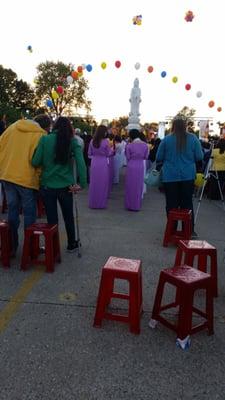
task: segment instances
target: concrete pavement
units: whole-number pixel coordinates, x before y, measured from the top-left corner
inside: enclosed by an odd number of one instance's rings
[[[166,221],[164,207],[164,195],[156,189],[148,189],[141,212],[127,212],[123,206],[123,178],[121,184],[113,187],[107,210],[89,210],[87,206],[87,191],[81,192],[78,199],[83,258],[65,252],[66,242],[64,226],[61,220],[60,231],[63,263],[57,265],[54,274],[47,274],[32,267],[26,272],[20,272],[19,267],[21,249],[8,272],[0,268],[0,351],[1,359],[0,382],[0,400],[7,400],[142,400],[181,400],[197,399],[202,400],[225,399],[225,264],[224,255],[225,213],[218,202],[203,199],[201,205],[197,222],[196,230],[201,238],[216,246],[218,251],[219,296],[214,302],[215,320],[215,334],[209,337],[205,331],[193,335],[190,349],[185,352],[175,346],[176,334],[159,324],[154,331],[147,326],[150,317],[160,270],[173,265],[175,254],[175,247],[162,248],[162,241]],[[92,327],[102,267],[110,255],[130,258],[141,259],[143,267],[143,286],[144,312],[141,322],[141,335],[130,334],[128,325],[116,322],[105,321],[100,330]],[[115,307],[126,309],[127,304],[121,301],[113,303]],[[118,283],[121,290],[126,287],[126,283]],[[203,296],[200,292],[197,300],[202,302]]]

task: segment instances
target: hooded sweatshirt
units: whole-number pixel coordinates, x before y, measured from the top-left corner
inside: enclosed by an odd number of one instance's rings
[[[33,121],[27,120],[20,120],[9,126],[0,137],[0,180],[6,181],[17,184],[30,189],[39,189],[39,182],[40,170],[35,169],[32,165],[31,162],[34,151],[38,144],[40,138],[46,133],[38,124]]]

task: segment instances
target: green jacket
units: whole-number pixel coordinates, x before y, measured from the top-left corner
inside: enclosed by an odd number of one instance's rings
[[[41,180],[40,185],[46,187],[55,189],[60,188],[64,188],[74,184],[75,183],[74,170],[74,163],[73,159],[75,160],[76,164],[77,173],[79,177],[79,182],[81,187],[85,188],[87,184],[87,174],[86,167],[83,156],[82,150],[74,137],[71,141],[71,160],[66,164],[58,164],[54,162],[55,155],[56,133],[52,132],[52,133],[46,136],[41,137],[37,147],[32,158],[32,165],[35,167],[42,167]]]

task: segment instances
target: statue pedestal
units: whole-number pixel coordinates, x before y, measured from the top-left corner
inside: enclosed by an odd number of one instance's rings
[[[138,116],[129,116],[128,121],[128,126],[126,128],[128,131],[132,129],[135,129],[140,130],[141,128],[140,124],[140,120]]]

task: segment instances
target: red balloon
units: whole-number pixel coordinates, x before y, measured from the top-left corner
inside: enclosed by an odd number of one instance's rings
[[[56,90],[58,94],[62,94],[64,90],[62,86],[58,86],[56,89]]]
[[[209,101],[208,105],[210,108],[214,107],[215,103],[212,99],[211,101]]]
[[[153,67],[151,66],[149,66],[147,70],[148,70],[149,73],[152,73],[153,71]]]
[[[78,66],[77,70],[79,73],[83,72],[83,67],[82,66]]]
[[[121,62],[120,61],[116,61],[115,64],[116,68],[120,68],[121,64]]]
[[[191,85],[190,84],[186,84],[185,87],[186,90],[190,90],[191,89]]]
[[[219,112],[223,111],[222,110],[222,107],[218,107],[217,110]]]

